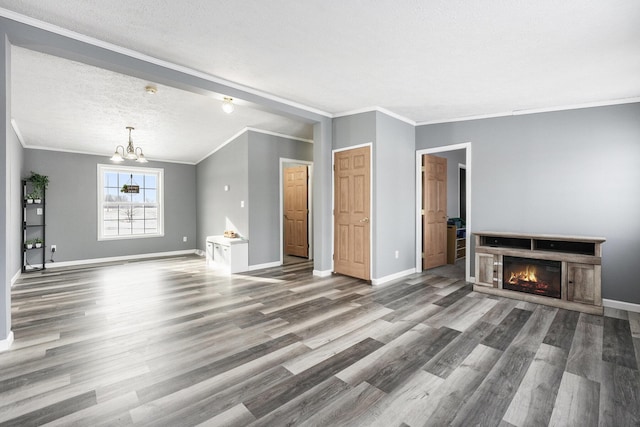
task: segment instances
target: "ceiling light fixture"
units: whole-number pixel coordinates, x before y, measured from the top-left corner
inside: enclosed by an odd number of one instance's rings
[[[155,86],[151,85],[147,85],[145,88],[145,90],[148,94],[152,94],[152,95],[157,93],[157,88]]]
[[[222,110],[228,114],[232,113],[234,110],[233,98],[228,97],[224,97],[224,99],[222,105]]]
[[[122,162],[126,159],[127,160],[134,160],[140,163],[148,163],[140,147],[134,147],[133,142],[131,136],[131,131],[135,129],[129,126],[125,128],[129,130],[129,137],[127,146],[125,154],[125,147],[121,145],[117,145],[114,155],[109,159],[115,162]],[[120,153],[119,148],[121,151]]]

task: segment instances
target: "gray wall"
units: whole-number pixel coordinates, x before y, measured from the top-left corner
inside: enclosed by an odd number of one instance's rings
[[[246,132],[196,165],[197,199],[196,217],[197,248],[204,251],[206,247],[206,237],[212,235],[222,235],[225,230],[232,229],[249,239],[249,189],[248,155],[248,136]],[[224,191],[224,185],[229,185],[229,191]],[[241,201],[245,201],[245,207],[241,209]]]
[[[458,164],[465,164],[465,159],[466,153],[464,149],[457,150],[435,153],[433,155],[447,159],[447,216],[450,218],[458,217],[459,208],[458,191],[458,183],[459,179],[458,174]]]
[[[331,155],[333,134],[332,129],[332,119],[324,118],[314,125],[314,133],[313,156],[314,160],[313,181],[313,238],[314,274],[323,274],[330,273],[332,266],[331,251],[332,231],[332,203],[331,199],[332,191],[331,187],[332,175],[331,166],[332,162]]]
[[[22,186],[21,179],[29,175],[23,168],[24,150],[12,128],[7,141],[10,156],[10,160],[7,165],[10,178],[10,206],[9,239],[10,243],[9,260],[9,273],[14,276],[21,271],[22,263],[22,205],[20,202],[22,199]]]
[[[256,132],[249,130],[249,155],[248,159],[249,169],[249,228],[250,232],[249,253],[249,265],[256,265],[281,261],[280,247],[280,158],[309,161],[313,161],[313,144],[279,137]]]
[[[249,130],[201,162],[196,166],[198,187],[197,196],[197,220],[198,248],[204,250],[206,236],[221,234],[233,224],[236,231],[249,240],[249,265],[252,266],[280,261],[280,158],[284,158],[309,161],[313,161],[313,144],[265,134]],[[230,191],[224,193],[224,185],[229,185]],[[244,208],[240,207],[240,201],[244,201]]]
[[[97,241],[97,164],[110,164],[106,151],[104,157],[100,156],[30,149],[26,149],[24,159],[25,171],[33,171],[50,177],[46,203],[47,245],[56,244],[57,248],[54,259],[58,261],[69,261],[162,252],[195,249],[196,194],[195,167],[191,165],[157,162],[148,162],[147,167],[164,168],[164,237],[103,241]],[[183,236],[187,236],[188,241],[183,243]],[[47,259],[51,256],[47,249]],[[136,162],[131,165],[140,166]]]
[[[640,223],[635,218],[640,208],[640,103],[631,104],[422,126],[416,128],[416,147],[420,149],[471,141],[472,145],[472,223],[474,230],[485,230],[601,236],[608,239],[603,248],[602,275],[603,298],[640,303],[640,290],[638,286],[637,265],[640,254]]]
[[[0,27],[0,133],[4,142],[0,147],[0,164],[2,168],[0,175],[0,243],[0,280],[0,344],[9,337],[11,326],[11,269],[9,255],[12,249],[10,245],[12,240],[9,228],[11,224],[10,219],[10,214],[9,168],[11,157],[9,149],[11,145],[11,127],[10,123],[11,117],[10,108],[11,102],[10,85],[10,46],[3,28]]]
[[[402,272],[415,267],[415,171],[413,166],[415,160],[415,135],[413,126],[379,112],[374,111],[333,119],[333,149],[340,149],[372,142],[372,192],[373,196],[371,217],[372,225],[371,247],[372,257],[371,279],[380,279],[393,274]],[[399,258],[395,259],[395,250],[399,251]]]
[[[373,143],[376,139],[376,112],[372,111],[363,113],[335,118],[332,125],[333,131],[333,149],[341,149],[367,143]]]
[[[412,166],[415,161],[415,132],[413,126],[377,111],[376,116],[375,166],[374,183],[374,205],[373,220],[374,227],[373,278],[382,278],[389,275],[415,268],[415,215],[416,203],[415,170]],[[395,250],[399,251],[399,259],[395,258]]]

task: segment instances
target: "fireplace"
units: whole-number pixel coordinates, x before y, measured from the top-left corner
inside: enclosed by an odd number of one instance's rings
[[[513,290],[528,293],[561,299],[561,261],[556,261],[526,258],[508,256],[504,256],[503,261],[503,289]]]

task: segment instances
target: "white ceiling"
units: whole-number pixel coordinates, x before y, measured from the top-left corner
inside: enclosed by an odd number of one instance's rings
[[[152,95],[144,91],[149,82],[80,63],[13,46],[12,51],[12,115],[26,146],[98,154],[112,154],[118,144],[126,146],[129,137],[125,126],[133,126],[132,138],[136,146],[140,146],[148,159],[194,163],[202,159],[220,145],[246,127],[309,139],[313,137],[310,125],[248,107],[241,101],[235,101],[235,111],[229,115],[221,110],[222,96],[206,96],[152,83],[158,90]]]
[[[477,2],[458,0],[375,0],[284,0],[274,1],[200,0],[187,3],[165,0],[134,2],[126,0],[95,1],[77,0],[0,0],[0,7],[102,40],[333,114],[379,106],[420,124],[472,116],[508,114],[517,111],[628,101],[640,97],[640,2],[636,0],[493,0]],[[104,133],[113,136],[112,127],[124,129],[132,118],[122,112],[139,114],[132,119],[140,123],[139,143],[143,146],[144,126],[165,127],[163,132],[172,136],[161,144],[169,147],[178,135],[198,142],[198,147],[214,146],[241,128],[235,128],[216,114],[203,114],[203,103],[213,101],[162,87],[154,101],[135,91],[146,83],[59,61],[53,66],[60,81],[68,80],[67,68],[77,69],[75,84],[98,92],[79,90],[69,104],[76,103],[77,114],[88,110],[81,100],[88,98],[97,123],[105,123]],[[33,134],[33,145],[66,144],[50,140],[57,125],[41,132],[16,105],[15,118],[29,145]],[[39,93],[29,89],[33,79],[42,78],[35,69],[23,92],[17,92],[17,102],[38,103],[38,98],[56,101],[59,82],[52,77]],[[126,99],[113,98],[100,89],[114,90],[106,81],[126,86],[143,105],[161,104],[147,113],[139,109],[126,110]],[[278,128],[287,133],[309,137],[309,126],[283,122]],[[187,113],[175,118],[170,104],[162,104],[163,96],[172,102],[180,100]],[[159,148],[157,152],[161,158],[173,158],[175,154]],[[69,138],[70,120],[65,120],[64,136]],[[67,116],[78,117],[71,106],[66,107]],[[23,52],[26,62],[38,56]],[[273,116],[264,119],[261,126],[267,128]],[[42,59],[40,72],[49,60],[53,65],[56,60]],[[199,129],[189,134],[184,126]]]

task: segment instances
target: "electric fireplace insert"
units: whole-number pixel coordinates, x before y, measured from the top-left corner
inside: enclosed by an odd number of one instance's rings
[[[503,256],[503,288],[532,294],[546,296],[561,299],[561,262],[546,260],[526,258],[507,256]]]

